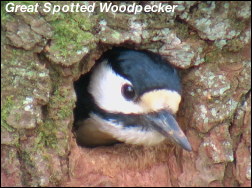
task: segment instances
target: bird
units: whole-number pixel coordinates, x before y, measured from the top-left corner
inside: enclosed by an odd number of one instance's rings
[[[175,115],[178,110],[181,99],[181,95],[182,89],[177,69],[158,54],[145,50],[138,50],[122,47],[115,47],[106,51],[87,74],[81,75],[79,79],[74,83],[74,87],[77,99],[74,111],[74,132],[78,145],[86,147],[109,146],[118,143],[125,143],[129,144],[151,146],[161,144],[164,140],[169,139],[188,151],[192,151],[190,143],[175,119]]]

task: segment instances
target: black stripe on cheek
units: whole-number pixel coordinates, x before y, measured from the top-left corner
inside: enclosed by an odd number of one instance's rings
[[[95,115],[97,115],[103,119],[119,125],[123,126],[123,128],[134,128],[132,127],[138,128],[144,131],[145,130],[147,130],[154,129],[151,120],[150,122],[151,117],[153,117],[157,116],[157,114],[166,110],[162,110],[158,112],[154,112],[146,114],[134,114],[112,113],[105,112],[104,110],[100,109],[96,109],[94,112]]]

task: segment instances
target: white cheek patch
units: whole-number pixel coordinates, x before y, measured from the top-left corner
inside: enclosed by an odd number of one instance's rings
[[[97,105],[101,108],[109,112],[119,112],[127,114],[130,113],[140,113],[142,112],[142,108],[138,105],[133,102],[134,101],[129,101],[124,98],[121,92],[121,87],[125,84],[131,84],[129,80],[125,79],[119,75],[115,73],[112,69],[106,62],[102,62],[95,70],[91,78],[91,84],[89,87],[89,92],[91,93],[94,98]]]

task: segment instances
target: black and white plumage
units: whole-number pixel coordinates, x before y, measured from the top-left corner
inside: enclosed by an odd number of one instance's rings
[[[154,145],[160,143],[167,138],[170,138],[187,150],[191,151],[191,147],[186,137],[173,116],[177,112],[181,98],[181,84],[176,69],[166,62],[160,56],[150,52],[133,50],[122,48],[114,48],[106,52],[89,73],[82,76],[74,85],[76,91],[77,97],[76,107],[74,111],[75,119],[74,126],[78,144],[91,147],[102,145],[109,145],[118,142],[123,142],[131,144],[150,145]]]

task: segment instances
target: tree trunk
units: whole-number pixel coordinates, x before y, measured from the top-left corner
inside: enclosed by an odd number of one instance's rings
[[[250,52],[251,28],[251,2],[169,2],[169,4],[178,5],[174,13],[125,13],[101,12],[99,8],[100,2],[95,2],[96,9],[89,13],[69,13],[60,12],[55,14],[43,12],[43,5],[47,2],[39,2],[38,12],[23,12],[7,13],[5,9],[7,2],[1,2],[1,60],[1,186],[7,186],[249,186],[251,182],[251,62]],[[101,54],[113,46],[122,46],[138,49],[146,49],[158,53],[180,69],[183,88],[183,98],[177,118],[192,145],[193,151],[188,152],[168,142],[154,147],[135,146],[124,144],[118,144],[110,147],[84,148],[77,146],[72,132],[73,112],[76,98],[72,83],[90,69]],[[161,2],[134,2],[143,7],[147,4],[157,5]],[[14,4],[34,5],[38,2],[15,2]],[[65,5],[71,2],[50,2],[56,5]],[[81,2],[80,4],[90,5],[94,2]],[[133,2],[123,2],[127,5],[132,5]],[[119,6],[122,2],[112,2]]]

